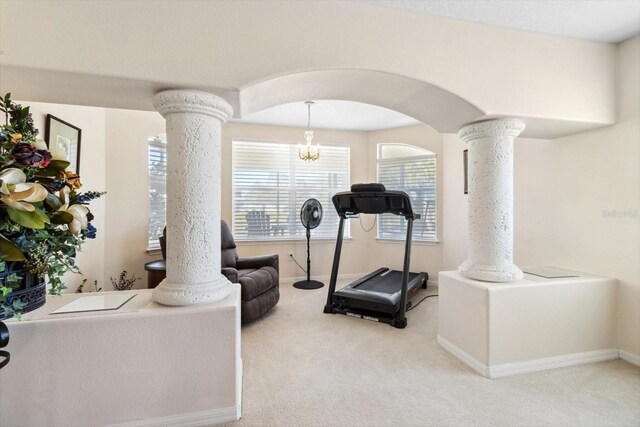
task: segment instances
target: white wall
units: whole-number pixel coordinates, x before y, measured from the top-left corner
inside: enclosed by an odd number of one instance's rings
[[[618,345],[620,349],[640,356],[640,77],[640,36],[617,46],[618,94],[618,125],[554,140],[542,140],[519,138],[515,141],[514,178],[515,261],[519,266],[536,265],[554,265],[601,275],[614,277],[619,280],[618,307]],[[444,185],[445,222],[444,269],[455,269],[466,257],[466,198],[462,193],[462,144],[455,135],[444,135],[445,168]]]
[[[45,140],[45,129],[46,115],[51,114],[82,129],[81,138],[81,150],[80,173],[83,186],[80,191],[106,191],[105,132],[105,109],[101,108],[16,101],[24,106],[28,105],[33,116],[35,126],[40,132],[38,137]],[[105,244],[108,231],[106,218],[107,194],[99,199],[92,201],[89,207],[95,218],[91,223],[97,228],[97,237],[93,239],[87,239],[76,259],[77,264],[84,276],[70,273],[64,276],[63,280],[69,292],[73,292],[82,281],[83,277],[88,279],[85,289],[93,286],[94,280],[98,280],[99,284],[104,283],[104,276]]]
[[[443,193],[442,203],[444,220],[442,234],[443,250],[442,271],[455,270],[467,257],[468,221],[468,196],[464,194],[464,184],[463,151],[468,147],[455,135],[444,133],[442,146],[443,154],[443,177],[442,181]]]
[[[615,234],[608,239],[619,251],[611,262],[610,268],[621,272],[618,277],[620,281],[618,297],[618,342],[619,348],[640,357],[640,135],[640,35],[617,46],[617,74],[618,124],[607,139],[615,147],[616,165],[609,166],[607,172],[616,179],[611,185],[614,189],[611,199],[607,199],[607,209],[621,205],[623,210],[630,209],[633,213],[628,217],[612,217],[613,224],[607,223],[608,228],[615,228]],[[603,192],[607,197],[611,192],[611,187]]]
[[[105,290],[112,289],[110,277],[116,278],[124,270],[140,278],[135,284],[134,288],[147,288],[147,274],[143,267],[146,262],[162,257],[158,255],[151,255],[146,252],[148,245],[149,204],[148,138],[165,132],[165,119],[158,113],[126,110],[106,109],[106,153],[107,175],[106,179],[108,195],[106,212],[108,233],[105,248],[107,256],[104,263]]]
[[[410,126],[373,132],[369,132],[368,168],[369,182],[376,182],[377,172],[377,145],[381,143],[397,143],[413,145],[426,149],[436,154],[437,180],[437,199],[436,203],[438,243],[413,242],[411,256],[411,271],[429,273],[429,280],[436,283],[438,279],[437,274],[442,268],[443,238],[443,209],[442,205],[443,189],[442,181],[444,164],[443,153],[442,135],[428,126],[423,125]],[[402,270],[404,254],[404,241],[388,241],[376,239],[376,227],[369,232],[368,240],[369,250],[369,272],[381,267],[387,267],[398,270]],[[364,227],[370,228],[374,221],[373,215],[363,215],[363,223]],[[352,221],[355,227],[360,228],[358,221]]]
[[[521,141],[516,154],[520,170],[516,177],[516,262],[523,264],[556,264],[584,271],[618,278],[618,346],[625,351],[640,356],[640,76],[640,36],[618,46],[618,124],[604,129],[566,137],[551,142]]]

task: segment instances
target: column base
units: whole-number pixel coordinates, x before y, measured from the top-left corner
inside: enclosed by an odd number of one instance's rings
[[[174,284],[165,279],[154,289],[152,297],[153,301],[163,305],[176,306],[183,306],[199,304],[208,304],[222,300],[230,294],[232,289],[231,283],[224,275],[220,274],[215,280],[203,283],[194,284],[184,283]]]
[[[523,272],[516,265],[512,263],[498,266],[494,265],[483,265],[471,262],[470,260],[467,260],[457,268],[460,275],[466,278],[491,282],[511,282],[523,279]]]

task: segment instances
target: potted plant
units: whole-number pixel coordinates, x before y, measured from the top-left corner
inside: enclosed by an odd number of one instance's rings
[[[94,218],[88,207],[89,202],[105,194],[100,192],[80,192],[81,184],[80,177],[73,171],[67,170],[69,161],[53,158],[45,142],[37,138],[38,134],[28,107],[23,107],[13,102],[8,94],[0,98],[0,320],[22,312],[30,311],[44,304],[46,289],[45,278],[50,286],[49,293],[58,296],[66,287],[60,278],[68,271],[79,272],[74,258],[85,240],[96,236],[96,228],[90,223]]]

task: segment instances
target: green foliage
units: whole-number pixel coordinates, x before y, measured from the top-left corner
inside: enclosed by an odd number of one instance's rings
[[[40,210],[36,209],[32,212],[23,211],[15,209],[16,208],[7,207],[7,212],[11,220],[20,225],[26,228],[37,229],[42,229],[46,226],[44,225],[49,222],[49,218]]]
[[[14,273],[11,273],[5,277],[2,283],[0,283],[0,303],[5,301],[10,293],[15,289],[18,288],[22,281],[22,277],[21,277]],[[5,263],[3,260],[2,263],[3,271],[5,267]],[[20,301],[18,305],[22,304]]]
[[[21,261],[25,260],[24,255],[18,246],[17,246],[6,238],[0,234],[0,253],[2,253],[7,261]],[[4,261],[2,261],[2,268],[0,268],[0,271],[4,271],[5,267],[4,265]]]
[[[14,300],[10,306],[7,305],[3,307],[4,313],[8,317],[12,317],[18,320],[22,320],[22,310],[27,305],[18,299]]]
[[[51,222],[55,224],[68,224],[72,222],[73,220],[73,216],[67,212],[59,211],[54,213],[53,213],[51,217]]]
[[[56,160],[55,159],[50,162],[50,164],[38,173],[45,176],[56,176],[60,171],[64,172],[69,165],[70,165],[70,161]]]

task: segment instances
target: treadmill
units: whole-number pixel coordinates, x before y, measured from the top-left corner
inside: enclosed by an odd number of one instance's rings
[[[410,299],[421,285],[422,289],[427,287],[428,274],[424,272],[418,273],[409,273],[413,221],[420,218],[419,214],[414,213],[409,196],[403,191],[387,191],[383,184],[372,183],[351,185],[351,191],[338,193],[332,197],[332,202],[340,218],[336,245],[326,305],[323,313],[338,313],[375,321],[387,323],[397,328],[403,328],[407,326],[406,311],[410,306]],[[351,283],[338,291],[335,291],[343,240],[344,219],[356,218],[360,213],[375,214],[390,213],[403,216],[407,221],[407,232],[403,271],[397,271],[386,268],[381,268]]]

